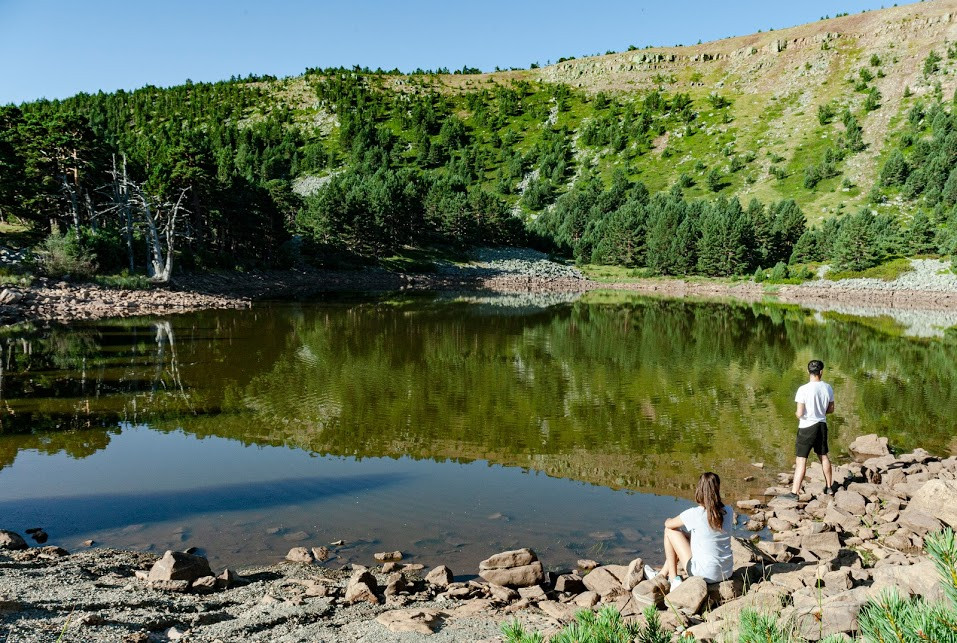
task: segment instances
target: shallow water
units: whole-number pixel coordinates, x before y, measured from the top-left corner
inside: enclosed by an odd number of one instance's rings
[[[773,472],[789,468],[794,453],[793,391],[807,379],[802,366],[814,356],[824,359],[837,394],[837,412],[831,424],[832,449],[838,452],[862,432],[880,432],[904,449],[920,446],[943,454],[957,448],[957,346],[951,332],[935,339],[906,338],[895,323],[770,305],[712,304],[593,293],[576,302],[487,297],[339,298],[307,303],[264,305],[245,311],[209,311],[186,315],[7,330],[0,337],[0,526],[19,530],[42,525],[55,543],[72,549],[89,537],[103,545],[147,549],[199,547],[217,564],[272,563],[294,545],[314,546],[343,539],[336,562],[370,562],[372,551],[397,549],[425,565],[444,561],[463,574],[493,550],[532,545],[549,566],[567,565],[582,556],[624,562],[635,554],[658,558],[661,521],[687,507],[698,473],[710,469],[722,475],[728,502],[766,487]]]

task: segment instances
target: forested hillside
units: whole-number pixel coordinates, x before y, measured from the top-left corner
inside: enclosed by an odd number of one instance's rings
[[[370,262],[413,247],[464,248],[477,245],[532,244],[574,257],[577,261],[641,267],[654,274],[738,275],[776,266],[777,277],[810,274],[786,265],[824,261],[858,271],[900,254],[953,254],[957,240],[957,118],[954,114],[957,63],[957,0],[937,0],[688,47],[642,49],[487,75],[471,69],[404,74],[363,69],[310,69],[296,78],[234,78],[229,81],[91,94],[0,108],[0,217],[27,225],[38,240],[38,268],[56,274],[130,271],[166,280],[173,270]]]

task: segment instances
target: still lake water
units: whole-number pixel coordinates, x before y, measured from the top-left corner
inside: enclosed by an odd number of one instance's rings
[[[839,454],[856,435],[877,431],[905,450],[919,446],[942,454],[957,450],[957,341],[952,330],[936,340],[903,337],[893,323],[817,313],[771,304],[720,304],[593,293],[578,301],[542,306],[506,299],[337,297],[310,303],[264,304],[247,311],[222,311],[2,331],[0,342],[0,528],[45,527],[52,543],[75,549],[88,537],[105,546],[151,549],[198,547],[217,565],[277,562],[291,546],[346,541],[335,562],[370,562],[373,551],[401,549],[411,562],[449,563],[457,573],[473,573],[478,560],[497,550],[531,545],[549,566],[566,565],[583,556],[623,563],[636,554],[659,559],[661,522],[689,506],[698,473],[711,469],[722,475],[728,503],[764,488],[793,463],[793,391],[806,380],[804,366],[810,358],[822,358],[838,398],[831,449]]]

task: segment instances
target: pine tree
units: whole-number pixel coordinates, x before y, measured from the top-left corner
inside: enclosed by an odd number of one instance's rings
[[[915,255],[930,254],[934,254],[938,251],[936,227],[927,215],[923,210],[919,210],[912,219],[910,226],[906,234],[906,246],[908,254]]]
[[[838,270],[846,270],[859,271],[878,265],[883,259],[883,254],[879,251],[877,223],[874,216],[867,208],[862,208],[858,213],[845,216],[841,221],[838,233],[834,241],[830,256],[834,268]]]
[[[895,149],[888,158],[881,170],[880,177],[880,184],[887,187],[903,185],[906,182],[910,169],[906,160],[899,149]]]

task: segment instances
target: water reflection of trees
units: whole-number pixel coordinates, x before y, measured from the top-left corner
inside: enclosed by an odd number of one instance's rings
[[[19,449],[62,450],[79,457],[106,444],[120,422],[147,423],[159,429],[225,437],[251,444],[282,444],[335,455],[475,459],[542,469],[550,473],[617,486],[638,487],[650,477],[671,476],[677,485],[692,469],[760,457],[786,459],[792,438],[792,390],[803,381],[802,366],[811,356],[824,356],[840,396],[836,438],[842,441],[863,430],[887,433],[896,444],[946,450],[957,429],[953,341],[914,341],[853,323],[819,323],[799,309],[768,305],[723,305],[641,299],[608,305],[580,303],[525,316],[478,316],[466,305],[406,303],[284,307],[243,312],[211,312],[165,320],[128,320],[0,336],[0,432],[20,439],[0,438],[0,466],[10,463]]]

